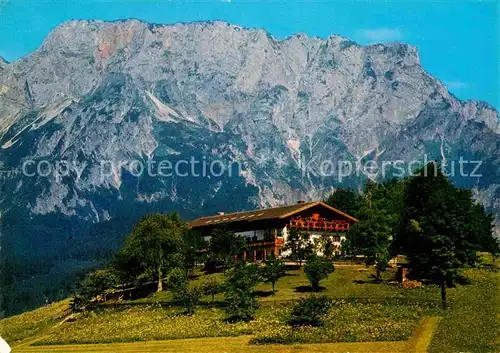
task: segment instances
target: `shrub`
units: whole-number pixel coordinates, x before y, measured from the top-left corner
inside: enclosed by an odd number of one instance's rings
[[[229,288],[226,292],[227,309],[226,307],[227,320],[231,322],[242,321],[249,321],[253,319],[256,311],[259,306],[259,302],[251,292],[251,289],[245,288]]]
[[[184,271],[182,269],[176,268],[171,271],[168,277],[168,285],[169,289],[173,290],[173,291],[187,287],[188,281]]]
[[[258,265],[246,265],[238,263],[227,275],[226,287],[251,289],[252,288],[259,283],[262,279]]]
[[[196,306],[199,302],[203,291],[200,286],[194,286],[190,287],[186,286],[178,289],[174,293],[174,300],[184,307],[186,310],[186,314],[193,314],[195,310],[194,310]]]
[[[106,299],[106,292],[110,289],[118,284],[118,279],[116,275],[111,271],[107,269],[97,270],[88,274],[82,283],[81,294],[89,299],[100,295],[104,295],[104,302]]]
[[[90,300],[86,297],[80,294],[76,294],[70,302],[69,304],[69,308],[71,312],[75,313],[76,312],[84,312],[92,306],[92,304]]]
[[[331,260],[313,255],[308,259],[306,264],[304,268],[304,271],[311,285],[313,291],[316,292],[319,290],[319,285],[320,281],[328,277],[330,273],[334,272],[334,266]]]
[[[258,301],[252,293],[255,285],[261,280],[259,268],[254,265],[247,266],[242,264],[238,264],[228,273],[225,289],[225,295],[227,303],[226,313],[228,321],[248,321],[253,320],[255,312],[259,305]]]
[[[288,323],[294,326],[321,326],[325,317],[327,314],[330,307],[331,303],[330,299],[326,296],[320,296],[318,297],[313,296],[306,298],[301,298],[293,308]]]
[[[109,269],[102,269],[88,273],[82,283],[79,291],[70,303],[70,310],[74,312],[79,312],[93,309],[100,300],[106,301],[106,295],[114,289],[112,288],[118,284],[118,278],[114,272]]]
[[[285,268],[286,268],[282,260],[276,259],[273,255],[266,263],[266,264],[262,269],[261,273],[264,281],[272,285],[272,289],[273,295],[275,292],[275,284],[279,279],[285,275]]]
[[[210,277],[207,281],[203,283],[202,287],[204,295],[210,295],[212,299],[212,303],[215,299],[215,295],[223,291],[223,286],[216,278],[212,277]]]

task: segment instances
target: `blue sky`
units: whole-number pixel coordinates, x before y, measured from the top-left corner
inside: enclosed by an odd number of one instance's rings
[[[280,39],[297,32],[324,37],[333,34],[339,34],[350,38],[361,44],[377,42],[398,41],[405,42],[418,47],[424,68],[445,83],[458,98],[483,100],[500,109],[500,0],[425,0],[361,1],[357,0],[313,1],[275,1],[271,0],[249,1],[242,0],[186,1],[75,0],[69,1],[29,0],[0,0],[0,55],[11,61],[23,56],[37,48],[49,31],[63,21],[73,19],[94,19],[111,20],[127,18],[136,18],[155,23],[169,23],[219,19],[249,27],[264,28]]]

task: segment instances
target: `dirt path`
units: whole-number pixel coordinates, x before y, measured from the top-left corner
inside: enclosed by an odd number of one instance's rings
[[[409,352],[418,353],[424,353],[428,352],[431,342],[433,336],[436,330],[441,319],[440,317],[424,317],[421,324],[408,342],[410,348]]]

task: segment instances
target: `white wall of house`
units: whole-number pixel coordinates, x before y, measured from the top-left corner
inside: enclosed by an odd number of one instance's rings
[[[309,231],[310,237],[313,244],[324,236],[326,234],[330,234],[319,231]],[[341,245],[341,243],[346,239],[345,235],[335,234],[332,238],[336,236],[340,237],[339,241],[333,241],[333,243],[334,247],[340,249]],[[285,243],[286,243],[288,236],[289,233],[287,227],[285,227],[282,232],[284,239]],[[288,250],[282,252],[282,256],[288,256],[292,253]],[[322,256],[323,252],[321,250],[317,250],[317,255]]]
[[[240,232],[236,232],[235,235],[246,237],[249,241],[255,236],[257,236],[257,240],[261,241],[265,239],[265,233],[270,231],[265,229],[259,229],[257,230],[253,230]],[[311,241],[314,243],[318,241],[327,233],[319,231],[308,232],[311,237]],[[288,228],[286,226],[278,230],[278,236],[282,236],[286,244],[288,238],[289,232]],[[346,237],[338,233],[331,237],[339,236],[340,237],[339,241],[333,241],[334,247],[340,249],[342,241],[344,241]],[[282,251],[282,256],[288,256],[291,254],[290,251]],[[323,254],[321,250],[317,250],[317,255],[322,256]],[[203,238],[207,241],[209,241],[211,237],[207,236]]]
[[[311,235],[311,240],[312,241],[314,245],[316,239],[316,242],[324,236],[324,234],[328,234],[329,233],[317,232],[313,232],[309,234]],[[331,236],[333,238],[338,236],[339,237],[340,237],[339,241],[334,241],[332,242],[335,248],[336,248],[340,249],[342,241],[345,240],[346,237],[343,235],[336,235],[338,234]],[[317,253],[317,255],[322,256],[323,254],[324,253],[320,250],[318,250]]]
[[[284,239],[285,243],[287,241],[288,237],[288,229],[286,226],[282,229],[281,230],[281,235]]]

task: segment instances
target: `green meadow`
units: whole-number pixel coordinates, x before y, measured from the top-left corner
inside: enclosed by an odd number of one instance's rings
[[[433,285],[425,285],[421,288],[405,289],[393,281],[396,273],[391,269],[383,274],[383,281],[374,281],[373,271],[362,266],[337,266],[335,272],[321,283],[322,293],[333,299],[333,304],[322,326],[293,328],[285,324],[293,303],[298,298],[310,295],[307,281],[301,269],[291,269],[276,285],[276,294],[272,294],[270,285],[264,284],[257,285],[255,293],[261,302],[254,321],[231,323],[224,320],[224,299],[222,294],[218,294],[213,302],[211,297],[204,297],[193,315],[185,315],[183,309],[175,306],[168,291],[152,293],[147,297],[132,301],[109,302],[102,305],[95,311],[68,316],[68,301],[55,303],[31,312],[5,319],[0,321],[0,335],[12,345],[32,349],[37,348],[41,351],[61,345],[81,345],[172,340],[179,340],[179,347],[186,344],[185,338],[194,346],[199,338],[199,352],[214,346],[202,343],[215,338],[223,341],[232,337],[245,337],[245,347],[261,347],[263,351],[275,347],[309,346],[343,342],[401,342],[411,340],[424,317],[441,317],[429,348],[431,352],[449,352],[462,351],[481,352],[498,351],[500,307],[500,274],[497,266],[486,264],[477,268],[464,269],[461,273],[463,280],[454,287],[449,289],[450,308],[444,312],[440,307],[439,288]],[[222,273],[208,275],[197,273],[191,284],[200,284],[211,276],[222,277]]]

